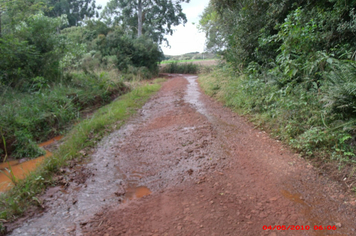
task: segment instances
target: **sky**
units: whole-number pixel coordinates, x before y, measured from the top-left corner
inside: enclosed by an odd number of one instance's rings
[[[190,0],[190,3],[182,3],[183,12],[186,14],[188,22],[184,26],[180,25],[174,28],[175,31],[172,36],[168,35],[166,37],[168,40],[171,47],[166,47],[164,43],[162,46],[162,49],[165,55],[180,55],[185,53],[194,52],[203,52],[205,48],[205,34],[198,31],[197,26],[199,22],[199,17],[203,12],[204,8],[208,6],[209,0]],[[96,5],[103,5],[103,9],[109,0],[96,0]],[[192,24],[195,23],[195,25]]]

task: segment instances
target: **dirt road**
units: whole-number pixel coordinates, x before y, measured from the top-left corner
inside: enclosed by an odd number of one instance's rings
[[[159,93],[152,98],[127,125],[105,139],[98,147],[89,163],[67,170],[69,185],[50,189],[43,198],[45,208],[44,212],[26,221],[18,228],[13,231],[12,235],[175,235],[351,235],[356,235],[355,198],[344,192],[338,184],[329,180],[296,154],[290,151],[280,143],[272,139],[265,133],[255,129],[241,117],[201,93],[195,76],[172,76],[163,86]],[[272,229],[263,230],[271,225]]]

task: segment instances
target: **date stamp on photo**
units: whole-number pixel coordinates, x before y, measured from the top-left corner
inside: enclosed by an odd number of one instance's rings
[[[306,225],[277,225],[273,226],[271,225],[269,226],[265,225],[261,228],[264,230],[311,230],[309,229],[316,230],[335,230],[338,228],[334,225],[329,225],[325,226],[319,225],[312,226]]]

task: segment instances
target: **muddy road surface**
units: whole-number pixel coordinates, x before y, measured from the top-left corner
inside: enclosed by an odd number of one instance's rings
[[[330,180],[315,169],[304,160],[277,141],[270,138],[267,134],[256,129],[242,118],[203,94],[198,85],[196,76],[179,75],[170,77],[162,88],[126,125],[103,140],[92,156],[90,162],[69,169],[66,178],[69,182],[63,187],[50,188],[43,197],[45,210],[25,221],[12,231],[11,235],[101,235],[105,236],[118,235],[242,235],[356,235],[355,198],[351,195],[344,192],[341,185]]]

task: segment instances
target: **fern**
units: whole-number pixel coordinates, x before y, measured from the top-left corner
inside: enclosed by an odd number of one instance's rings
[[[356,118],[356,63],[353,61],[346,61],[334,60],[332,71],[326,73],[327,80],[324,87],[324,97],[321,99],[326,103],[325,107],[330,109],[331,113],[332,112],[340,113],[345,119],[349,119]]]

